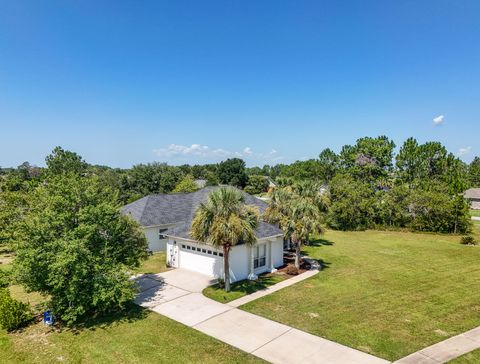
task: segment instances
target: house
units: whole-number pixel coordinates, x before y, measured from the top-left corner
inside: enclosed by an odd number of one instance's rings
[[[122,209],[122,213],[130,216],[142,226],[148,241],[150,251],[165,251],[167,263],[170,267],[182,268],[215,277],[223,277],[223,253],[221,249],[216,249],[209,245],[192,239],[190,235],[191,224],[196,210],[200,203],[206,201],[210,192],[219,187],[210,186],[192,193],[166,194],[150,195],[128,204]],[[277,226],[261,221],[256,231],[257,241],[254,247],[239,243],[230,250],[230,273],[232,282],[248,278],[253,280],[261,273],[274,271],[283,264],[283,233]],[[256,205],[262,214],[267,206],[265,202],[243,192],[246,204]]]
[[[207,183],[207,180],[203,179],[198,179],[194,180],[194,182],[199,189],[206,187]]]
[[[465,192],[464,197],[470,201],[470,205],[471,209],[478,210],[480,210],[480,188],[473,188],[469,189]]]

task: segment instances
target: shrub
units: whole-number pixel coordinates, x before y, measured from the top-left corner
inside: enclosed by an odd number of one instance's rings
[[[11,275],[8,271],[2,270],[0,270],[0,288],[4,288],[9,286],[10,284],[11,279]]]
[[[286,270],[286,273],[289,275],[297,275],[299,274],[299,270],[293,265],[289,265]]]
[[[30,305],[24,303],[16,300],[12,298],[8,289],[4,288],[0,288],[0,327],[8,331],[12,331],[26,325],[32,320],[33,316],[31,312]]]
[[[465,235],[467,236],[462,236],[460,243],[464,245],[477,245],[477,243],[474,238],[474,237],[470,235]]]

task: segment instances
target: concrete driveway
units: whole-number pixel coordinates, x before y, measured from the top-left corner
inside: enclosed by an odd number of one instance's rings
[[[201,290],[215,282],[211,277],[181,269],[177,269],[154,275],[144,275],[136,278],[140,291],[135,301],[139,305],[161,314],[263,359],[273,363],[319,363],[342,364],[385,364],[389,362],[376,357],[273,321],[212,300],[202,295]]]

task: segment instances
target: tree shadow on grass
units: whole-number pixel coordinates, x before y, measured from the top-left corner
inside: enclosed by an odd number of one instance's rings
[[[107,313],[102,315],[88,317],[78,323],[73,327],[61,326],[56,328],[60,331],[68,331],[76,335],[81,333],[84,330],[89,330],[94,331],[98,329],[105,329],[111,326],[123,323],[130,323],[144,319],[148,316],[149,311],[131,302],[124,310]]]
[[[311,246],[318,247],[327,246],[331,246],[335,245],[335,242],[332,241],[327,239],[323,239],[319,238],[321,239],[317,239],[310,241],[308,245]]]

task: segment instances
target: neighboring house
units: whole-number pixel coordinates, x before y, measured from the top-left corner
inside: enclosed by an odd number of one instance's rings
[[[202,188],[206,187],[207,184],[207,180],[203,179],[196,179],[195,181],[194,179],[194,183],[198,186],[197,187],[201,189]]]
[[[465,192],[464,197],[470,201],[470,205],[471,209],[480,210],[480,188],[472,188],[470,189],[469,189]]]
[[[268,182],[268,187],[269,189],[277,187],[277,185],[270,177],[266,176],[266,178]]]
[[[191,224],[196,210],[200,203],[206,201],[210,192],[219,187],[207,187],[192,193],[149,195],[125,206],[121,212],[128,215],[141,224],[147,238],[150,251],[166,251],[166,259],[169,266],[186,269],[216,277],[223,277],[223,253],[221,249],[216,249],[209,245],[193,240],[190,235]],[[283,265],[283,233],[277,226],[261,221],[256,231],[257,243],[252,247],[240,243],[233,247],[230,253],[230,272],[232,282],[248,278],[255,279],[258,274],[273,271],[278,267]],[[268,204],[248,194],[243,192],[246,204],[256,205],[262,214]]]

